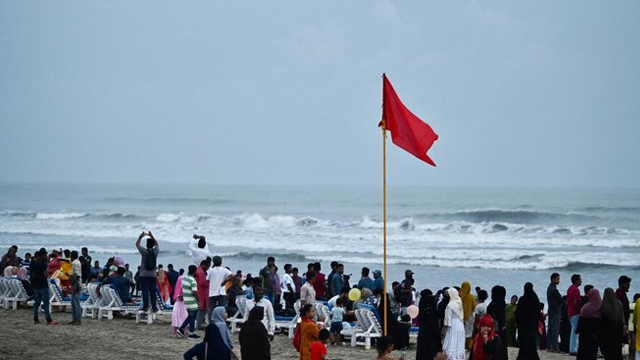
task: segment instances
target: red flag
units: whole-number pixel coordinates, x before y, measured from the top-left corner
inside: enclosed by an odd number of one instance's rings
[[[402,103],[385,74],[383,74],[383,110],[382,121],[378,124],[384,129],[390,131],[393,143],[422,160],[435,167],[436,166],[432,159],[426,153],[438,138],[438,136],[427,123],[424,122],[416,116]]]

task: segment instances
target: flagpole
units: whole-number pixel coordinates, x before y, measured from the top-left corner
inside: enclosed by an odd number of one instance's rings
[[[383,277],[383,285],[384,289],[383,294],[383,318],[384,324],[383,329],[383,333],[386,337],[387,333],[387,323],[388,325],[387,316],[388,301],[387,286],[387,270],[386,251],[387,229],[387,225],[386,186],[386,124],[384,118],[383,121],[382,131],[383,139]]]

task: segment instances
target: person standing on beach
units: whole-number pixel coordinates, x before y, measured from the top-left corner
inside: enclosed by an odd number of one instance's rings
[[[333,277],[337,271],[338,262],[337,261],[333,261],[330,263],[331,271],[327,277],[327,298],[329,298],[333,297],[338,294],[341,289],[335,290],[337,289],[333,289]]]
[[[308,271],[306,275],[307,275],[307,280],[301,289],[300,294],[300,301],[301,301],[300,305],[301,307],[307,304],[314,305],[316,301],[316,297],[315,290],[313,284],[315,280],[315,273],[312,271]]]
[[[89,264],[93,263],[92,262],[92,258],[89,254],[88,252],[88,248],[86,247],[82,247],[81,250],[81,254],[85,259],[85,261]]]
[[[443,352],[447,355],[449,360],[465,360],[465,331],[463,321],[463,305],[457,289],[453,288],[449,288],[447,291],[449,296],[449,301],[445,310],[445,315],[442,330],[444,338],[443,343]]]
[[[227,301],[226,289],[225,284],[233,279],[233,275],[229,269],[222,267],[222,258],[219,256],[213,256],[213,267],[208,270],[206,279],[209,281],[209,308],[214,309],[220,306],[225,308]]]
[[[519,298],[518,305],[516,312],[516,319],[518,334],[519,348],[517,360],[539,360],[536,343],[538,332],[538,322],[540,314],[540,302],[536,293],[534,292],[532,283],[528,282],[524,285],[524,294]]]
[[[314,288],[316,292],[316,301],[327,301],[326,294],[326,280],[325,276],[321,271],[321,265],[318,261],[313,264],[313,270],[315,274]]]
[[[628,299],[627,294],[630,288],[631,278],[625,275],[619,276],[618,282],[619,286],[615,293],[617,299],[621,302],[624,315],[624,332],[623,343],[628,345],[629,341],[628,332],[628,327],[630,315],[630,304]]]
[[[260,271],[259,275],[261,279],[261,284],[263,288],[264,292],[264,297],[268,300],[273,303],[275,299],[274,279],[275,273],[275,257],[268,257],[267,261],[267,265]]]
[[[383,279],[381,270],[377,269],[373,271],[374,279],[374,290],[377,288],[384,289],[384,279]]]
[[[571,324],[570,345],[569,351],[571,355],[577,355],[578,345],[578,338],[576,332],[582,304],[579,287],[581,286],[582,282],[581,276],[578,274],[573,274],[571,278],[572,284],[567,291],[567,309],[569,320]]]
[[[624,315],[620,301],[616,297],[613,288],[605,288],[601,310],[601,328],[599,344],[602,354],[606,360],[623,360],[622,352],[624,329]]]
[[[197,284],[197,288],[199,307],[196,322],[196,328],[199,330],[204,330],[204,325],[205,317],[207,313],[210,309],[209,304],[209,282],[207,279],[207,274],[211,264],[211,258],[206,258],[206,259],[201,261],[201,262],[197,269],[196,273],[194,277]]]
[[[300,299],[300,292],[303,284],[303,280],[299,275],[299,271],[297,267],[293,267],[295,268],[292,268],[291,277],[293,281],[295,290],[295,296],[294,301]]]
[[[506,288],[500,285],[497,285],[491,288],[491,301],[486,309],[486,313],[493,318],[495,330],[498,334],[501,340],[500,342],[502,350],[501,349],[501,354],[498,358],[504,360],[508,360],[508,352],[506,340],[507,334],[508,324],[506,308]],[[513,329],[513,340],[515,343],[515,329]],[[517,297],[515,296],[517,302]]]
[[[340,293],[344,285],[344,279],[343,275],[344,271],[344,265],[342,264],[337,264],[336,267],[336,271],[333,276],[331,281],[332,293],[336,294]]]
[[[193,234],[193,240],[195,241],[190,241],[189,246],[189,250],[191,254],[192,260],[193,265],[199,266],[203,260],[211,257],[206,239],[204,235]]]
[[[157,258],[159,254],[159,246],[158,242],[153,235],[151,231],[147,231],[140,234],[136,242],[136,247],[141,255],[141,267],[139,271],[139,277],[141,285],[142,297],[143,303],[142,312],[148,312],[150,304],[154,313],[158,311],[158,305],[156,287]],[[145,236],[149,236],[146,240],[146,248],[140,245],[141,241]]]
[[[173,304],[174,300],[173,301],[174,296],[175,288],[177,280],[180,275],[178,271],[175,271],[173,264],[168,264],[167,269],[166,276],[168,280],[169,284],[170,299],[172,304]]]
[[[550,283],[547,289],[548,313],[547,345],[547,350],[550,352],[560,352],[558,341],[560,328],[561,312],[562,306],[564,302],[560,293],[557,287],[560,282],[560,275],[554,272],[550,277]]]
[[[475,321],[474,312],[476,305],[476,300],[471,293],[471,285],[469,281],[464,281],[461,285],[460,296],[462,301],[463,307],[463,320],[465,327],[465,350],[471,350],[472,345],[473,341],[474,325]]]
[[[81,308],[80,304],[79,297],[81,290],[81,283],[82,273],[81,264],[78,258],[78,252],[74,250],[70,254],[72,270],[70,278],[71,296],[72,321],[68,324],[75,325],[81,325]]]
[[[374,280],[370,278],[369,273],[370,275],[370,269],[367,267],[363,267],[361,272],[362,276],[358,283],[358,289],[362,290],[363,288],[367,288],[372,291],[375,290],[374,284]]]
[[[57,325],[58,323],[51,318],[49,301],[50,297],[48,283],[48,272],[46,260],[47,256],[47,251],[43,248],[35,253],[34,260],[31,264],[31,285],[35,293],[33,313],[34,324],[40,324],[38,316],[41,302],[44,311],[47,324],[52,325]]]
[[[578,343],[577,356],[577,360],[595,360],[597,357],[601,331],[601,316],[602,300],[598,290],[594,288],[588,292],[588,301],[581,309],[578,324],[576,331],[579,337]]]
[[[263,298],[263,290],[261,285],[258,284],[254,286],[254,300],[246,300],[246,309],[243,315],[244,322],[248,321],[250,312],[255,306],[264,308],[263,317],[261,321],[267,331],[270,341],[272,341],[274,337],[275,331],[275,319],[274,310],[272,304],[267,300]]]
[[[285,272],[282,277],[282,292],[285,303],[285,309],[293,309],[294,307],[296,291],[294,281],[291,276],[292,270],[292,264],[285,264],[284,269]]]

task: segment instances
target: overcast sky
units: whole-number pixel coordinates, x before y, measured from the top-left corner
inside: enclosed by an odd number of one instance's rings
[[[269,1],[3,1],[0,5],[0,181],[146,182],[185,182],[271,184],[380,184],[382,169],[382,136],[377,127],[381,114],[381,76],[384,71],[409,109],[433,127],[440,137],[429,153],[439,167],[431,167],[388,142],[388,182],[392,184],[451,185],[639,187],[640,181],[640,6],[639,1]]]

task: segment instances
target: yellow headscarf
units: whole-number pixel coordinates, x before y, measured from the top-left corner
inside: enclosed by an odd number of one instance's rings
[[[470,282],[466,281],[461,284],[461,298],[463,306],[463,321],[467,321],[468,319],[473,313],[476,306],[476,302],[475,298],[471,293],[471,286]]]

